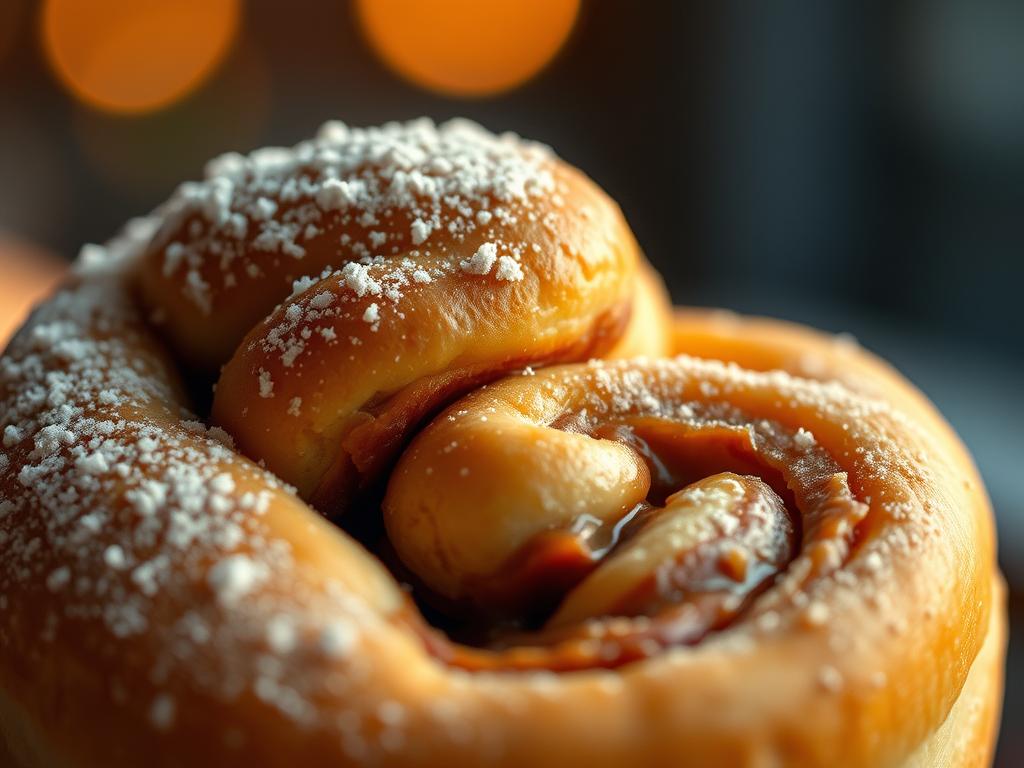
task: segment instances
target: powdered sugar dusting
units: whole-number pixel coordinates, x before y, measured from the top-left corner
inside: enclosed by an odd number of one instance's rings
[[[502,266],[499,280],[522,280],[523,266],[518,257],[530,251],[532,243],[499,239],[504,227],[524,217],[537,218],[532,211],[534,201],[562,199],[550,166],[553,158],[546,146],[524,141],[512,134],[497,136],[466,120],[454,120],[438,126],[426,119],[405,123],[391,123],[378,128],[350,128],[338,122],[326,124],[314,139],[289,148],[262,149],[245,156],[232,153],[209,163],[205,181],[182,184],[165,208],[164,238],[160,245],[163,276],[179,278],[183,295],[201,311],[209,314],[222,291],[263,275],[283,255],[302,265],[310,247],[329,232],[340,232],[331,247],[338,252],[335,268],[357,263],[364,267],[397,257],[426,255],[440,261],[440,270],[463,269],[471,274],[488,275],[500,248],[516,263]],[[450,249],[449,242],[471,242],[499,234],[475,247],[468,259]],[[345,277],[359,297],[372,287],[350,270]],[[406,281],[419,265],[393,265],[392,271],[405,271]],[[433,234],[443,230],[445,241],[433,245]],[[420,269],[416,282],[427,282]],[[310,268],[319,274],[323,263]]]
[[[524,273],[520,263],[511,257],[504,255],[498,258],[498,267],[495,275],[498,280],[518,282],[524,279]]]
[[[547,262],[544,248],[524,238],[530,232],[553,232],[556,201],[562,201],[567,182],[556,171],[556,159],[548,148],[509,134],[497,136],[462,119],[436,126],[428,120],[361,129],[330,123],[315,138],[288,149],[259,150],[247,156],[229,155],[210,164],[205,181],[182,184],[163,212],[165,221],[145,256],[162,281],[147,298],[160,307],[167,291],[178,290],[199,313],[232,315],[239,303],[248,307],[247,285],[258,287],[258,296],[273,296],[280,282],[282,303],[276,311],[270,300],[253,309],[253,323],[267,317],[262,333],[255,341],[266,355],[278,357],[282,366],[256,365],[252,371],[260,397],[268,400],[288,385],[281,377],[301,374],[314,335],[334,345],[381,344],[373,334],[391,320],[410,321],[405,296],[432,291],[444,279],[480,279],[479,291],[511,291]],[[208,365],[221,366],[243,338],[225,338]]]
[[[494,264],[497,259],[497,244],[492,242],[487,242],[480,246],[470,259],[461,261],[460,266],[463,272],[470,274],[481,275],[485,275],[489,273]]]
[[[318,715],[309,702],[328,682],[294,674],[251,649],[266,646],[269,628],[276,654],[316,653],[347,665],[362,630],[375,621],[358,596],[339,586],[311,591],[295,578],[296,565],[287,542],[268,534],[262,520],[273,500],[295,499],[283,483],[237,456],[225,432],[204,425],[182,405],[171,372],[145,328],[124,277],[109,266],[138,257],[142,242],[130,237],[93,254],[78,283],[61,291],[22,329],[0,361],[0,432],[4,445],[0,467],[0,640],[7,654],[34,659],[61,633],[73,633],[83,658],[114,655],[117,669],[136,680],[138,700],[123,702],[144,714],[155,730],[172,731],[181,717],[179,698],[199,689],[228,701],[250,690],[283,716],[311,723]],[[152,634],[156,657],[135,661],[120,645],[144,634]],[[51,605],[41,614],[32,585],[46,589]],[[300,593],[276,595],[267,585],[285,582]]]
[[[221,602],[228,604],[234,603],[244,597],[265,580],[267,575],[265,567],[245,554],[236,554],[221,560],[212,567],[208,575],[208,582]]]
[[[265,399],[273,397],[274,393],[274,383],[270,373],[267,371],[261,369],[258,373],[258,378],[259,396]]]

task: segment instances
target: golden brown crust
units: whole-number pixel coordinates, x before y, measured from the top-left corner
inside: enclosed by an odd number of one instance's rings
[[[391,664],[371,667],[370,679],[357,687],[379,708],[381,699],[402,693],[405,739],[446,759],[482,754],[489,737],[507,765],[528,758],[544,765],[578,749],[601,765],[628,754],[654,760],[678,750],[710,760],[755,761],[772,755],[790,762],[858,765],[895,763],[898,753],[928,736],[954,702],[985,634],[964,634],[973,622],[952,621],[950,610],[1001,617],[1001,610],[991,611],[987,577],[972,585],[959,583],[962,603],[937,587],[942,568],[987,571],[984,541],[974,540],[960,513],[968,504],[942,503],[944,536],[929,535],[920,548],[886,560],[880,575],[859,574],[856,590],[833,584],[821,598],[833,611],[826,628],[755,634],[753,649],[734,635],[690,653],[667,653],[616,673],[589,673],[561,680],[480,676],[475,679],[453,677],[423,655],[423,648],[402,632],[379,627],[360,649],[361,659],[388,658]],[[147,723],[135,719],[131,738],[115,737],[128,724],[129,710],[110,704],[107,681],[113,676],[132,675],[123,655],[99,665],[102,654],[84,638],[103,635],[100,626],[82,635],[82,627],[53,651],[58,679],[75,679],[73,688],[57,687],[69,708],[64,722],[44,721],[53,744],[66,747],[83,764],[117,760],[103,745],[114,744],[129,755],[158,748],[167,759],[214,760],[240,764],[258,755],[262,764],[275,764],[273,755],[292,742],[287,718],[277,720],[263,709],[201,696],[187,686],[175,690],[180,719],[170,736],[162,736]],[[315,538],[307,538],[314,516],[283,495],[270,504],[267,521],[277,534],[286,536],[317,573],[353,562],[353,553],[340,550],[343,539],[328,528],[314,525]],[[28,666],[21,687],[8,667],[4,686],[21,705],[40,713],[50,693]],[[44,619],[28,605],[51,606],[41,583],[22,599],[13,591],[26,640]],[[327,728],[303,748],[287,752],[318,765],[342,758],[328,744]],[[245,723],[244,731],[263,734],[256,747],[228,750],[213,743],[233,723]],[[447,700],[456,713],[447,733],[431,717],[427,701]],[[836,663],[842,690],[823,689],[819,676],[824,658]],[[720,700],[730,689],[728,726],[697,701]],[[353,712],[353,699],[348,695],[323,701],[321,711]],[[948,560],[948,533],[958,526],[963,544],[954,560]],[[201,585],[183,597],[179,609],[206,602]],[[459,744],[457,724],[473,712],[468,744]],[[509,706],[544,715],[539,720],[510,718]],[[914,620],[938,632],[930,641],[906,625]],[[830,637],[851,643],[836,660],[828,647]],[[160,651],[144,644],[128,657],[159,658]],[[729,381],[733,375],[711,366],[707,379]],[[899,711],[903,731],[892,730],[887,712]],[[627,715],[626,707],[649,713],[640,723]],[[702,696],[691,699],[677,696],[680,684]],[[808,706],[823,714],[821,720],[807,723]],[[887,736],[872,741],[865,736],[878,728]],[[757,379],[739,389],[756,394]],[[86,653],[87,665],[67,666]],[[372,560],[358,566],[376,572]],[[998,647],[999,624],[991,631]],[[678,722],[694,724],[679,732]],[[807,388],[793,381],[793,392]],[[156,633],[145,641],[160,644]],[[386,612],[387,600],[375,601]]]
[[[518,368],[601,356],[667,353],[669,303],[615,204],[587,178],[537,146],[488,136],[476,128],[454,123],[435,130],[413,124],[331,140],[329,134],[305,151],[300,144],[286,170],[238,171],[181,193],[184,210],[163,227],[145,253],[139,285],[178,355],[209,369],[221,367],[212,420],[230,431],[245,454],[263,462],[324,510],[344,507],[357,489],[374,486],[415,428],[462,393]],[[218,199],[217,181],[234,192],[228,203]]]
[[[503,500],[557,493],[585,508],[633,503],[614,494],[649,493],[636,442],[606,428],[628,426],[658,454],[703,472],[757,468],[773,490],[745,484],[713,521],[743,520],[753,509],[791,507],[802,530],[794,558],[728,620],[687,645],[662,639],[636,660],[609,668],[595,656],[558,675],[536,664],[459,665],[457,645],[425,637],[404,591],[377,559],[190,413],[175,367],[133,302],[139,242],[131,242],[121,265],[85,270],[36,315],[0,362],[3,444],[0,462],[0,644],[0,726],[10,762],[24,766],[469,764],[508,765],[985,765],[990,758],[1000,698],[1005,619],[989,504],[969,456],[932,406],[892,370],[855,346],[785,324],[696,313],[681,314],[674,325],[674,349],[697,357],[599,362],[528,370],[472,392],[420,431],[389,480],[388,515],[419,505],[432,515],[473,508],[494,517],[474,535],[482,548],[502,546]],[[654,288],[649,281],[548,302],[556,337],[583,339],[602,309]],[[567,219],[628,249],[619,276],[641,269],[639,255],[610,208],[599,223]],[[203,326],[168,292],[162,333],[182,344]],[[218,364],[247,324],[195,339],[195,361]],[[260,383],[223,377],[217,396],[255,405]],[[539,632],[518,651],[555,669],[562,647],[545,646]],[[517,290],[543,297],[545,279],[514,281],[506,322],[539,322],[511,311]],[[253,433],[283,440],[293,426],[271,408]],[[452,274],[446,290],[476,292],[495,275]],[[412,378],[391,379],[400,388],[452,366],[446,352]],[[276,396],[294,385],[283,365],[271,372]],[[231,311],[210,289],[214,317],[229,318]],[[383,365],[390,357],[370,350],[359,366]],[[582,262],[574,255],[564,263],[571,284]],[[554,348],[520,337],[531,355]],[[317,379],[299,393],[313,399],[322,388]],[[160,281],[143,255],[142,279]],[[722,537],[687,538],[691,548]],[[541,502],[527,509],[542,516],[552,510]],[[299,295],[322,292],[314,280]],[[488,364],[510,359],[505,347]],[[221,271],[199,276],[208,287]],[[735,466],[711,467],[725,455]],[[504,653],[484,648],[476,659]]]

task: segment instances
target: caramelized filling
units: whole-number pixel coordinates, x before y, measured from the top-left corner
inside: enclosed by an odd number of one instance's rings
[[[783,469],[758,452],[748,430],[728,425],[687,425],[648,417],[606,424],[589,433],[593,438],[613,440],[629,446],[641,457],[651,473],[648,498],[608,524],[583,513],[569,529],[544,531],[503,564],[500,581],[509,588],[535,596],[518,615],[481,616],[480,610],[443,601],[399,566],[398,576],[411,585],[411,593],[422,613],[412,608],[403,620],[412,625],[439,661],[468,670],[531,670],[567,671],[599,667],[612,668],[653,655],[668,646],[699,643],[707,634],[728,628],[777,577],[800,551],[801,515]],[[652,557],[646,567],[630,568],[630,563]],[[575,424],[563,423],[561,429],[584,431]]]

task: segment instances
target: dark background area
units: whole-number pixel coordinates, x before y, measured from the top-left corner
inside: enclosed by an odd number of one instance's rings
[[[142,117],[110,116],[77,103],[53,76],[40,48],[34,3],[0,0],[0,233],[73,258],[82,242],[104,241],[126,220],[162,202],[180,180],[199,177],[205,160],[223,151],[300,141],[331,117],[361,126],[426,114],[436,119],[459,115],[546,142],[593,177],[620,203],[650,258],[665,276],[677,303],[721,306],[849,332],[897,365],[939,404],[973,451],[989,486],[1000,526],[1002,564],[1011,586],[1012,629],[1005,714],[998,766],[1024,765],[1024,666],[1024,507],[1018,473],[1024,453],[1024,344],[1020,342],[1024,249],[1024,1],[1008,0],[701,2],[620,2],[585,0],[568,44],[545,70],[517,90],[474,100],[449,98],[423,90],[391,73],[364,40],[351,7],[340,0],[246,3],[242,30],[224,63],[202,87],[170,107]]]

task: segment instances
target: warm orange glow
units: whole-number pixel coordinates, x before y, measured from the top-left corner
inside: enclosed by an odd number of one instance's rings
[[[521,84],[535,74],[553,58],[568,37],[579,10],[579,0],[357,0],[357,10],[367,37],[380,55],[395,71],[422,86],[454,95],[478,96],[496,93]]]
[[[25,320],[32,307],[52,291],[66,269],[65,265],[47,252],[0,234],[0,322],[0,352],[5,347],[9,338]]]
[[[151,111],[179,100],[200,84],[217,66],[231,45],[239,23],[239,0],[51,0],[47,0],[42,10],[41,29],[45,49],[55,73],[76,96],[90,105],[108,111],[134,113]]]

